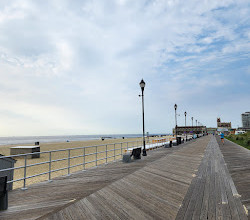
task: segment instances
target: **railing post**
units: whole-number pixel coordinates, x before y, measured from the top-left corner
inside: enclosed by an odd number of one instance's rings
[[[51,152],[49,152],[49,182],[51,182],[51,167],[52,163],[51,165],[52,157]]]
[[[121,144],[121,157],[122,155],[122,142]]]
[[[68,151],[68,175],[70,175],[70,148]]]
[[[96,147],[96,167],[97,165],[97,145]]]
[[[115,143],[114,146],[114,162],[116,158],[115,153]]]
[[[26,171],[27,167],[27,155],[25,155],[25,160],[24,171],[24,175],[23,186],[22,190],[26,190],[27,189],[26,186],[26,175],[27,169]]]
[[[85,170],[85,146],[83,149],[83,170]]]
[[[106,147],[106,164],[107,162],[107,158],[108,160],[107,155],[107,144]]]

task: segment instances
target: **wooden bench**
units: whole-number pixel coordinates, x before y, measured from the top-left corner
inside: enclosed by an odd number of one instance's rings
[[[0,210],[7,210],[8,206],[8,198],[7,183],[7,176],[4,176],[0,177]]]

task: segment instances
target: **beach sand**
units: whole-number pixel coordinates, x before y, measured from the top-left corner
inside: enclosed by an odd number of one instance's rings
[[[116,160],[121,159],[121,155],[117,154],[122,154],[126,151],[120,147],[125,148],[139,145],[140,147],[142,144],[142,138],[127,138],[123,139],[105,139],[104,141],[100,140],[73,141],[71,142],[49,143],[40,143],[40,151],[43,152],[55,150],[75,148],[82,147],[86,147],[90,146],[89,148],[85,148],[85,154],[93,154],[87,156],[70,159],[70,166],[84,163],[84,158],[86,162],[94,161],[90,163],[70,168],[70,173],[86,169],[102,164],[106,163],[106,159],[101,159],[107,157],[105,152],[94,154],[93,153],[107,150],[111,150],[107,154],[108,160],[107,158],[107,163]],[[26,177],[49,171],[49,163],[39,165],[27,167],[26,172]],[[45,153],[40,155],[40,158],[27,159],[27,165],[31,165],[36,163],[40,163],[50,161],[50,153]],[[42,175],[27,179],[26,181],[26,185],[37,183],[43,181],[47,181],[49,178],[49,173]],[[54,170],[68,167],[69,160],[67,159],[51,163],[51,170]],[[59,159],[68,158],[69,150],[64,151],[54,152],[51,153],[51,160],[55,160]],[[10,155],[10,147],[17,146],[21,145],[16,144],[14,145],[6,145],[0,146],[0,153],[6,156]],[[14,179],[24,178],[24,168],[14,170]],[[51,179],[59,176],[68,174],[68,169],[61,170],[51,173]],[[75,150],[70,150],[70,157],[76,157],[74,156],[84,155],[84,149],[77,149]],[[15,167],[24,166],[25,162],[24,158],[13,157],[18,161],[15,163]],[[19,181],[14,183],[13,184],[13,189],[23,187],[23,181]],[[146,138],[146,142],[153,139],[159,139],[159,137],[152,137]],[[23,144],[24,146],[28,146],[33,144]],[[167,136],[168,139],[171,136]],[[93,160],[99,160],[96,162]],[[114,157],[114,155],[118,155]],[[97,146],[102,145],[104,146]]]

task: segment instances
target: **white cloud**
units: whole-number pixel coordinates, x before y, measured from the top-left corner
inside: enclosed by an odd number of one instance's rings
[[[246,27],[249,20],[249,8],[247,0],[235,1],[231,0],[215,1],[134,1],[130,0],[110,1],[50,1],[36,2],[28,0],[21,0],[0,4],[0,73],[1,81],[0,98],[11,105],[0,106],[1,110],[9,116],[0,115],[0,120],[4,122],[6,118],[11,119],[11,115],[20,115],[15,119],[23,124],[27,118],[32,119],[22,131],[28,135],[32,126],[38,134],[85,133],[101,133],[140,132],[140,100],[138,96],[140,89],[138,84],[142,77],[146,80],[147,127],[149,131],[171,131],[173,121],[166,126],[156,117],[164,118],[166,123],[172,121],[171,109],[165,120],[165,110],[173,108],[168,106],[178,101],[193,111],[194,97],[202,103],[202,97],[206,96],[208,92],[217,93],[223,87],[230,93],[229,88],[235,85],[231,65],[237,65],[248,60],[249,42],[249,35]],[[2,135],[18,135],[16,131],[9,131]],[[242,93],[246,93],[248,89],[245,85],[242,89]],[[36,122],[43,124],[38,131]],[[219,102],[215,95],[213,105]],[[51,127],[46,128],[46,124],[51,123]],[[16,106],[23,106],[20,111]],[[26,113],[25,109],[33,109]]]

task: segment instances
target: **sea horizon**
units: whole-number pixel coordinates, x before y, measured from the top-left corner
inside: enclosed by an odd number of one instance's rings
[[[97,140],[101,138],[101,137],[108,138],[116,139],[121,138],[131,138],[142,137],[142,134],[97,134],[95,135],[67,135],[39,136],[33,135],[35,136],[16,136],[0,137],[0,146],[2,145],[23,144],[31,144],[37,142],[43,143],[58,142],[82,141],[93,140]],[[157,133],[155,134],[149,134],[152,135],[169,135],[165,133]]]

